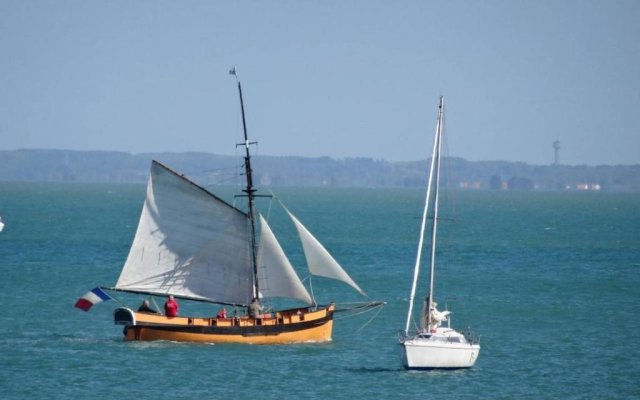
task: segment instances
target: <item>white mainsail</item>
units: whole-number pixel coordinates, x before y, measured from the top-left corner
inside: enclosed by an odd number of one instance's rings
[[[302,243],[308,267],[311,274],[328,278],[342,281],[351,286],[364,296],[367,297],[366,293],[358,286],[324,247],[306,228],[290,211],[284,208],[293,222],[297,230]]]
[[[312,298],[302,283],[266,221],[260,214],[261,237],[258,255],[258,275],[260,291],[263,296],[268,298],[279,297],[297,299],[302,301],[309,305],[314,304]]]
[[[189,180],[171,170],[157,161],[153,161],[147,188],[147,194],[136,234],[127,259],[115,288],[130,291],[146,292],[156,294],[167,294],[196,299],[204,299],[223,303],[248,304],[253,293],[249,235],[246,214],[230,205]]]

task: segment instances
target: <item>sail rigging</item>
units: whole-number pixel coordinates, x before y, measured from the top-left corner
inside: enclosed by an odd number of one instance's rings
[[[425,198],[418,246],[411,290],[409,300],[409,308],[404,333],[407,334],[410,328],[412,317],[414,303],[421,264],[424,244],[424,239],[431,200],[434,190],[437,194],[439,180],[440,154],[443,116],[444,108],[444,101],[441,96],[436,126],[436,134],[434,140],[431,162],[428,178],[427,192]],[[433,298],[433,282],[435,263],[435,236],[431,241],[430,286],[425,306],[428,311]],[[432,235],[435,235],[436,223],[435,215],[432,227]],[[435,187],[434,186],[434,171],[438,170]],[[434,212],[437,213],[437,204],[436,202]]]
[[[438,216],[440,172],[441,159],[442,135],[444,111],[444,100],[441,96],[439,107],[437,127],[436,144],[437,150],[434,155],[435,160],[435,181],[433,199],[433,217],[431,233],[431,243],[428,298],[423,307],[421,320],[425,320],[421,325],[420,329],[426,329],[432,325],[432,314],[430,311],[433,304],[435,271],[436,251],[437,232]]]

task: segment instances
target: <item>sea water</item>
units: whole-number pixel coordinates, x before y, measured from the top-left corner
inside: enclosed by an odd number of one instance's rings
[[[437,399],[444,398],[533,399],[627,399],[640,397],[640,316],[640,194],[452,191],[441,216],[435,296],[441,307],[452,310],[452,327],[470,328],[481,337],[482,350],[475,366],[469,370],[408,372],[401,368],[397,333],[404,328],[424,195],[423,191],[408,189],[280,189],[275,192],[325,245],[372,299],[388,302],[382,310],[356,316],[337,314],[332,343],[269,346],[247,345],[211,345],[164,342],[124,343],[121,328],[111,321],[115,300],[99,304],[86,313],[73,307],[75,300],[94,286],[115,284],[135,231],[145,192],[144,185],[49,184],[0,183],[0,214],[7,225],[0,238],[0,399],[86,398],[155,399],[227,398],[232,399]],[[348,285],[315,279],[314,292],[319,301],[349,302],[362,300]],[[274,211],[272,217],[274,230],[302,276],[304,263],[295,235],[285,230],[285,220]],[[424,296],[427,274],[420,275],[419,296]]]

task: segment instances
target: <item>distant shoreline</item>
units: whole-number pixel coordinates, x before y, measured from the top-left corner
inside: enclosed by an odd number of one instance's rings
[[[241,171],[241,157],[196,152],[180,153],[149,153],[133,154],[124,152],[29,149],[15,150],[0,150],[0,182],[92,182],[115,183],[146,183],[151,160],[156,159],[204,185],[221,184],[234,184]],[[532,165],[520,162],[496,161],[468,161],[461,158],[450,157],[444,160],[450,173],[444,177],[444,187],[473,190],[555,190],[640,192],[640,164],[607,166]],[[267,186],[340,187],[422,187],[425,182],[427,160],[397,162],[368,158],[343,158],[258,155],[252,158],[256,183]]]

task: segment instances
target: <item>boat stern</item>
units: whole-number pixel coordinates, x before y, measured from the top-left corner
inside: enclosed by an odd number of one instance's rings
[[[136,324],[135,312],[128,308],[124,307],[120,307],[114,310],[114,324],[119,325],[131,326]]]

